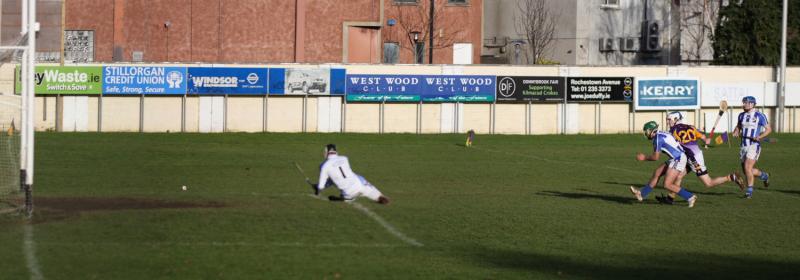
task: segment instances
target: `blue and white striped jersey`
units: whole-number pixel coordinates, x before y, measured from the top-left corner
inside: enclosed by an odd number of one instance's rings
[[[764,114],[753,109],[749,112],[743,112],[739,114],[738,119],[737,127],[741,128],[741,135],[742,137],[741,146],[748,146],[752,144],[759,144],[751,138],[755,138],[760,135],[762,131],[768,124],[767,118]]]
[[[679,159],[685,154],[683,149],[673,136],[673,135],[667,132],[662,131],[658,131],[656,135],[653,139],[654,152],[660,151],[668,155],[674,159]]]

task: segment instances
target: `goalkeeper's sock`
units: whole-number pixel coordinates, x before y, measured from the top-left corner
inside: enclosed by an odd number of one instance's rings
[[[679,196],[686,200],[689,200],[693,195],[692,193],[683,188],[682,187],[678,193],[677,192],[678,196]]]
[[[760,176],[759,177],[760,180],[763,181],[767,181],[769,178],[769,176],[767,172],[764,172],[762,171]]]
[[[648,184],[641,189],[640,190],[641,195],[643,199],[654,189]]]

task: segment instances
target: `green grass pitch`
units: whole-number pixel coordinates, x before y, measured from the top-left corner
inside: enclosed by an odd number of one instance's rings
[[[707,189],[690,173],[683,184],[700,197],[695,208],[689,209],[681,198],[674,206],[658,205],[653,196],[666,191],[658,187],[643,204],[634,200],[627,187],[644,185],[657,162],[635,162],[635,153],[649,151],[652,147],[641,135],[569,136],[477,136],[473,148],[464,147],[464,135],[285,134],[221,134],[37,133],[36,144],[35,214],[30,223],[15,215],[0,215],[0,279],[28,279],[33,272],[47,279],[529,279],[696,279],[719,278],[742,279],[797,279],[800,275],[800,168],[800,135],[774,135],[780,142],[764,144],[759,167],[771,172],[771,186],[765,190],[759,180],[753,200],[745,200],[734,184]],[[340,153],[349,157],[354,170],[367,178],[393,201],[386,207],[360,198],[356,204],[336,203],[315,199],[292,162],[297,162],[315,182],[325,143],[337,143]],[[706,149],[705,156],[712,176],[721,176],[739,168],[737,143]],[[338,194],[334,189],[326,189],[323,196]]]

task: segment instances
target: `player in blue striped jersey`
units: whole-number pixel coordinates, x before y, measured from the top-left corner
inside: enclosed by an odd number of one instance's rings
[[[744,112],[740,113],[738,117],[737,125],[733,132],[734,137],[742,137],[740,148],[740,158],[747,182],[746,198],[752,198],[754,179],[757,175],[763,182],[765,187],[769,187],[769,173],[754,167],[759,158],[761,150],[760,141],[771,133],[771,128],[768,124],[767,117],[762,113],[755,109],[756,101],[755,97],[751,96],[747,96],[742,99],[742,104]]]
[[[690,208],[694,206],[697,196],[679,186],[681,176],[685,171],[687,158],[681,146],[670,133],[662,131],[658,131],[658,124],[654,121],[650,121],[645,124],[643,128],[644,133],[647,138],[652,140],[654,150],[652,154],[648,156],[638,152],[636,158],[639,161],[658,161],[662,152],[671,158],[666,162],[666,172],[665,176],[664,187],[669,190],[676,193],[687,201]],[[639,190],[632,186],[629,189],[633,193],[637,200],[642,201],[652,191],[654,184],[649,183]],[[654,171],[653,177],[657,178],[663,173],[661,166]]]
[[[727,182],[734,182],[743,191],[745,187],[742,177],[736,172],[732,172],[726,176],[716,177],[711,177],[705,164],[703,153],[697,141],[704,141],[707,145],[709,140],[693,126],[688,124],[682,123],[683,119],[683,115],[678,111],[668,113],[666,121],[672,134],[682,147],[687,158],[687,166],[693,170],[699,179],[707,188],[711,188]],[[669,196],[656,199],[663,203],[672,204],[675,194],[670,192]],[[683,176],[680,176],[679,183],[682,182]],[[656,183],[659,178],[655,178]]]

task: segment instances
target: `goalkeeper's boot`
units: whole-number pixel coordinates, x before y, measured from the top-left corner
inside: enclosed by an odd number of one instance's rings
[[[331,195],[328,197],[329,201],[345,201],[344,197]]]
[[[697,197],[698,196],[694,195],[693,196],[689,198],[688,203],[688,207],[690,208],[694,207],[695,203],[697,199]]]
[[[740,189],[740,191],[744,191],[746,187],[744,180],[744,178],[736,171],[735,171],[729,175],[729,177]]]
[[[640,191],[633,186],[630,186],[630,190],[634,195],[639,202],[643,201],[643,198]]]

